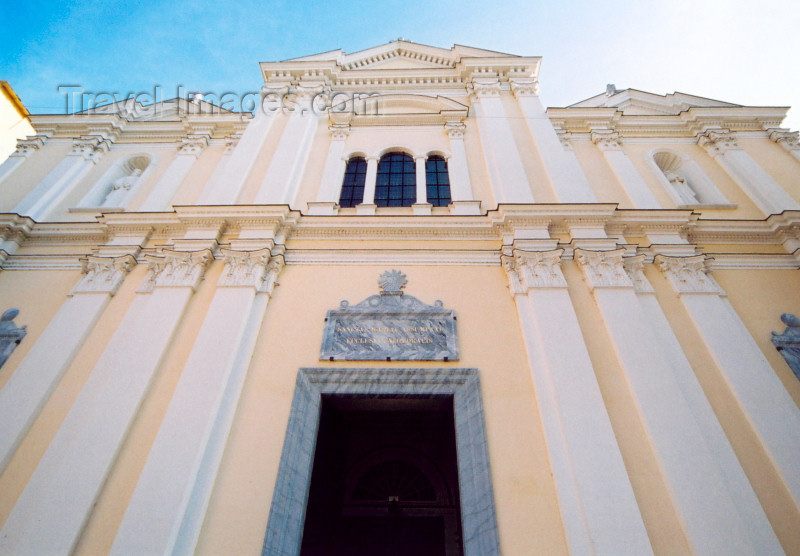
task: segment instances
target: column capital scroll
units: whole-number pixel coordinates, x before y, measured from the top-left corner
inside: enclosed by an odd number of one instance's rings
[[[178,155],[188,155],[198,157],[201,153],[209,144],[209,139],[208,135],[202,134],[189,134],[189,135],[181,139],[181,145],[178,151]]]
[[[104,154],[110,149],[110,141],[98,135],[88,135],[73,139],[73,145],[67,156],[80,156],[87,160],[96,162]]]
[[[266,248],[254,251],[244,251],[222,248],[220,252],[225,265],[217,285],[221,287],[251,287],[258,291],[263,291],[270,293],[274,285],[274,279],[277,275],[275,268],[279,272],[282,267],[282,256],[272,256],[270,250]],[[276,276],[271,276],[272,272]]]
[[[517,79],[511,78],[510,80],[511,91],[518,100],[521,97],[538,96],[539,92],[539,83],[538,78]]]
[[[207,266],[213,259],[212,252],[208,249],[197,251],[175,251],[164,249],[160,255],[147,255],[145,259],[149,270],[149,274],[139,292],[150,292],[155,287],[188,287],[195,289],[204,276]]]
[[[735,150],[739,149],[735,134],[729,130],[718,129],[716,130],[708,130],[697,135],[697,144],[704,149],[713,157],[722,154],[722,155],[731,150]]]
[[[81,260],[83,276],[73,289],[71,294],[88,293],[107,293],[113,296],[118,290],[125,277],[136,265],[136,259],[129,254],[118,257],[89,256]]]
[[[349,135],[351,130],[350,124],[341,124],[337,123],[329,126],[329,130],[330,134],[332,140],[337,141],[342,141],[346,139]]]
[[[623,263],[623,256],[626,250],[620,249],[605,251],[589,251],[582,249],[575,249],[575,257],[583,271],[586,280],[592,290],[599,288],[631,288],[634,284],[625,270]]]
[[[25,138],[17,140],[16,149],[9,157],[27,157],[42,147],[48,138],[46,135],[33,135]]]
[[[491,97],[499,97],[501,88],[498,78],[494,77],[495,78],[483,78],[473,79],[468,85],[468,89],[472,98],[479,99]]]
[[[622,257],[623,267],[629,278],[633,284],[634,290],[638,293],[654,293],[654,289],[644,274],[644,266],[645,254],[626,257]]]
[[[662,255],[655,256],[655,262],[666,276],[678,294],[691,293],[699,293],[722,294],[722,290],[710,275],[710,259],[703,255],[684,257],[674,257]]]
[[[775,129],[770,130],[769,139],[780,145],[788,151],[796,150],[800,150],[800,132],[796,131],[791,131],[787,129]]]
[[[591,130],[591,141],[596,144],[601,151],[618,151],[622,150],[622,141],[619,133],[611,130]]]
[[[466,125],[462,122],[448,122],[444,125],[444,129],[448,136],[451,140],[456,139],[460,140],[464,137],[466,130]]]
[[[525,251],[513,250],[512,255],[501,255],[501,262],[509,277],[510,288],[512,295],[523,294],[534,288],[566,288],[567,284],[560,266],[563,248],[549,251]]]

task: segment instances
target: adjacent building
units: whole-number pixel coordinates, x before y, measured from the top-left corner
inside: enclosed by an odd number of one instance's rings
[[[466,556],[548,554],[800,554],[800,383],[791,368],[800,358],[800,250],[800,146],[797,133],[779,127],[789,108],[744,106],[681,93],[662,95],[610,86],[601,94],[564,108],[544,108],[539,100],[539,59],[457,45],[447,50],[400,40],[348,55],[340,50],[260,65],[263,89],[252,97],[253,111],[235,111],[197,96],[142,105],[130,99],[77,114],[29,116],[34,130],[0,167],[0,311],[0,338],[7,357],[0,370],[0,552],[7,554],[395,554]]]

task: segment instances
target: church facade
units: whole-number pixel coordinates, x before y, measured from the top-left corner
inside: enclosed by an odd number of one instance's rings
[[[0,167],[0,341],[0,552],[7,554],[396,554],[485,556],[491,554],[800,554],[800,251],[800,144],[797,133],[780,127],[788,108],[743,106],[681,93],[662,95],[608,86],[606,92],[564,108],[544,108],[539,100],[539,59],[456,45],[448,50],[400,40],[349,55],[339,50],[259,66],[263,83],[252,114],[225,109],[198,96],[144,105],[127,100],[71,115],[30,115],[34,131]]]

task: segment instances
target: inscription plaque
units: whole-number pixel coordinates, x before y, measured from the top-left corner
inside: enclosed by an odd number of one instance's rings
[[[402,291],[406,283],[405,275],[396,270],[383,272],[379,281],[382,291],[354,305],[342,300],[339,308],[327,312],[320,355],[320,360],[459,360],[455,312],[444,308],[442,302],[437,300],[434,305],[428,305]]]

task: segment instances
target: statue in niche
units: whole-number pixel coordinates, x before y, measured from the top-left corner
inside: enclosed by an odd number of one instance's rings
[[[113,182],[110,190],[102,204],[105,207],[121,207],[123,201],[127,195],[139,181],[142,174],[142,170],[136,167],[131,174],[120,177]]]
[[[4,312],[0,318],[0,368],[11,355],[11,354],[27,333],[26,326],[17,327],[13,320],[19,313],[18,309],[13,308]]]
[[[772,341],[776,348],[784,358],[798,379],[800,379],[800,317],[785,312],[781,317],[782,322],[787,325],[785,331],[781,334],[772,331]]]
[[[670,183],[675,189],[683,204],[698,204],[699,200],[694,191],[688,183],[686,179],[671,170],[666,170],[664,173]]]

